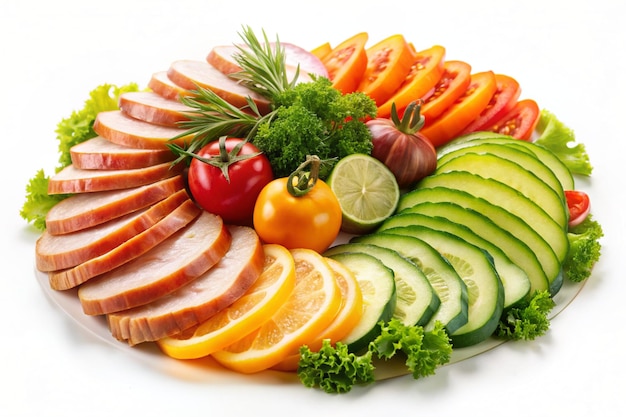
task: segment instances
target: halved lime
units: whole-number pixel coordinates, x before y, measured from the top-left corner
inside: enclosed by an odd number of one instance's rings
[[[360,234],[370,232],[395,212],[399,200],[400,192],[397,182],[392,172],[380,161],[366,154],[352,154],[341,159],[335,166],[328,179],[328,184],[339,200],[342,212],[342,230],[348,233]]]

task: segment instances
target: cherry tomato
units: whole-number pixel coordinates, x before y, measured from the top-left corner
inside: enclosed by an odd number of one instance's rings
[[[406,78],[414,62],[414,52],[403,36],[398,34],[389,37],[372,46],[366,50],[368,62],[367,66],[357,90],[365,93],[373,99],[378,106],[382,105],[391,97]]]
[[[521,89],[519,83],[512,77],[502,74],[495,74],[497,88],[488,105],[479,116],[462,131],[462,134],[484,130],[492,126],[496,120],[500,119],[514,107],[521,93]]]
[[[247,225],[252,225],[253,212],[256,199],[262,188],[274,178],[269,160],[253,144],[238,138],[227,138],[223,137],[216,141],[212,142],[202,148],[191,161],[188,174],[188,183],[191,194],[196,203],[206,211],[219,215],[228,223]]]
[[[355,91],[359,84],[367,66],[367,55],[365,49],[365,45],[368,39],[367,33],[363,32],[355,35],[339,44],[323,57],[322,61],[326,67],[331,81],[334,87],[343,93],[350,93]]]
[[[539,120],[540,110],[536,102],[530,99],[525,99],[517,102],[513,109],[511,110],[486,130],[511,136],[517,139],[524,140],[530,140],[533,132]]]
[[[427,124],[422,130],[422,134],[436,147],[443,145],[454,138],[485,109],[496,90],[496,85],[495,74],[489,71],[472,74],[470,84],[462,96],[458,99],[442,114],[436,119]]]
[[[569,211],[569,220],[568,227],[574,227],[583,222],[590,212],[590,198],[586,192],[575,190],[566,190],[565,193],[566,200]]]
[[[433,120],[441,114],[455,102],[459,98],[462,96],[469,86],[471,79],[471,65],[462,61],[446,61],[443,68],[444,70],[440,79],[433,89],[423,96],[424,104],[422,107],[421,112],[425,119],[426,124]]]
[[[443,66],[445,53],[445,47],[436,45],[428,49],[415,54],[414,61],[410,71],[401,85],[391,98],[378,108],[378,118],[390,117],[392,104],[395,103],[399,116],[401,117],[406,107],[418,97],[422,97],[432,90],[441,78],[443,74],[444,70]]]
[[[339,233],[342,221],[342,213],[340,203],[331,188],[314,174],[310,176],[300,176],[297,172],[291,176],[275,179],[264,187],[258,197],[254,209],[254,227],[262,241],[269,243],[281,244],[289,249],[306,248],[322,253],[333,243]],[[303,179],[305,184],[300,183]]]

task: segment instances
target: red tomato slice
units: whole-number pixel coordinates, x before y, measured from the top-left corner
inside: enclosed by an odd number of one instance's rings
[[[368,62],[367,66],[357,90],[366,93],[376,102],[377,106],[384,104],[394,93],[406,78],[414,62],[414,53],[413,51],[403,36],[398,34],[389,37],[383,40],[366,50]]]
[[[495,121],[501,118],[514,107],[521,93],[521,89],[518,82],[512,77],[502,74],[495,74],[496,80],[497,88],[488,105],[479,116],[462,131],[462,134],[484,130],[493,125]]]
[[[512,110],[511,110],[500,119],[496,121],[493,125],[485,130],[512,136],[517,139],[529,141],[539,120],[540,110],[536,102],[530,99],[524,99],[516,103]]]
[[[462,96],[469,86],[471,79],[471,65],[462,61],[445,61],[443,67],[444,71],[439,81],[430,92],[423,96],[424,104],[421,109],[421,114],[424,116],[426,124],[439,116],[459,98]]]
[[[583,222],[590,212],[590,198],[585,192],[576,190],[566,190],[565,193],[566,200],[569,211],[569,220],[568,227],[574,227]]]
[[[495,74],[489,71],[471,74],[471,81],[469,86],[461,97],[441,115],[430,123],[426,123],[424,128],[420,132],[436,147],[443,145],[460,134],[463,128],[476,119],[486,107],[491,99],[497,88]]]
[[[443,65],[445,53],[445,48],[436,44],[430,48],[415,54],[414,61],[406,78],[391,98],[378,108],[378,117],[390,117],[392,104],[395,103],[399,115],[401,116],[407,105],[414,101],[416,97],[422,97],[432,90],[443,75],[444,69]]]
[[[339,44],[323,57],[322,62],[326,67],[333,86],[344,94],[354,92],[357,88],[359,84],[367,66],[367,56],[365,46],[368,39],[368,34],[364,32],[355,35]]]

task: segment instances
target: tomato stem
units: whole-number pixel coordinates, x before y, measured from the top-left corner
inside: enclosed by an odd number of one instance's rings
[[[249,141],[246,139],[242,140],[233,147],[231,151],[228,151],[226,147],[226,140],[229,136],[221,136],[219,139],[219,155],[213,155],[207,158],[201,156],[195,153],[185,149],[175,144],[168,144],[169,148],[176,154],[187,157],[197,159],[202,162],[220,169],[226,180],[230,183],[229,171],[229,167],[235,163],[247,160],[262,154],[262,152],[258,152],[247,154],[239,154],[244,145]]]
[[[316,155],[308,155],[305,161],[288,177],[287,188],[289,194],[295,197],[300,197],[308,193],[315,185],[319,177],[319,174],[321,162],[320,158]]]

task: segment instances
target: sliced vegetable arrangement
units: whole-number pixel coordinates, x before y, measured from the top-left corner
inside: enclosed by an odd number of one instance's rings
[[[155,72],[145,92],[133,84],[121,87],[103,85],[92,91],[83,109],[58,123],[59,165],[52,177],[40,170],[27,186],[27,196],[20,215],[43,232],[35,247],[37,269],[49,276],[51,288],[59,291],[76,288],[84,314],[105,316],[113,337],[129,344],[156,343],[166,355],[182,360],[211,356],[222,366],[244,373],[271,370],[296,373],[304,385],[338,393],[375,380],[375,368],[399,354],[415,379],[430,375],[449,361],[453,350],[476,345],[491,339],[530,340],[547,333],[554,297],[565,284],[587,280],[600,256],[603,229],[592,216],[589,195],[576,187],[576,177],[591,175],[592,167],[584,147],[555,116],[521,94],[521,85],[510,76],[491,71],[474,71],[468,62],[446,59],[444,46],[435,45],[418,52],[400,33],[368,46],[368,33],[361,32],[335,45],[324,43],[310,52],[292,44],[260,38],[245,26],[238,44],[214,47],[203,61],[175,61],[167,71]]]

